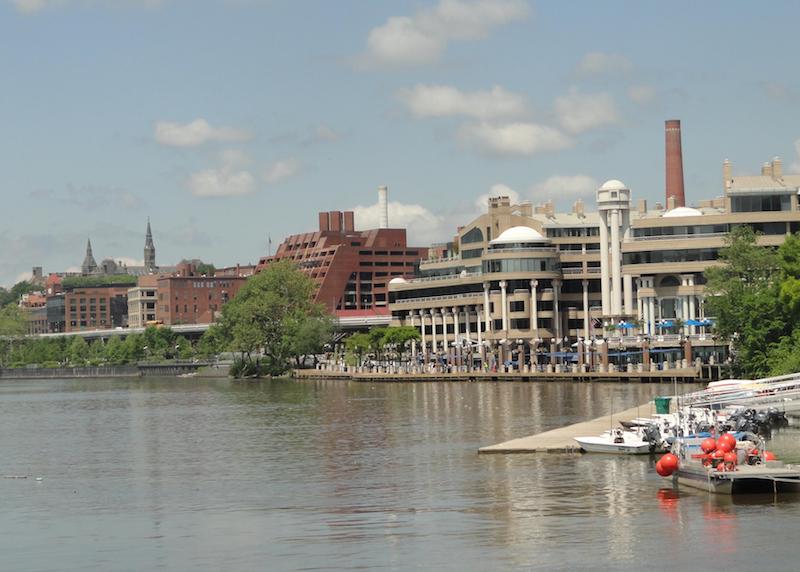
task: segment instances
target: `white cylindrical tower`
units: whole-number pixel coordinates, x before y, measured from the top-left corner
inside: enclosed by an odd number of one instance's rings
[[[378,189],[379,220],[379,228],[389,228],[388,217],[388,186],[380,186]]]
[[[600,216],[601,266],[601,284],[604,316],[618,318],[623,315],[623,297],[621,272],[622,260],[621,249],[623,236],[629,235],[630,190],[620,180],[609,180],[600,187],[597,192],[598,211]]]

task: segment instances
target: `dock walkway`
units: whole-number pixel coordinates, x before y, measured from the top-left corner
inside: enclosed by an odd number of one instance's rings
[[[477,371],[473,372],[427,373],[346,372],[310,369],[294,369],[291,375],[297,379],[335,379],[359,382],[405,382],[510,381],[535,382],[541,381],[608,382],[671,383],[696,383],[702,380],[700,373],[696,368],[661,370],[653,372],[585,372],[579,373],[567,372],[555,373],[535,372],[531,373],[519,372],[491,372]]]
[[[630,420],[637,417],[637,409],[640,416],[648,417],[656,411],[652,401],[644,404],[613,414],[610,420],[608,415],[591,420],[570,425],[530,436],[515,439],[494,445],[480,448],[478,452],[483,454],[540,453],[544,452],[553,453],[577,453],[581,451],[580,446],[574,441],[574,437],[598,435],[607,430],[612,426],[617,426],[620,420]]]

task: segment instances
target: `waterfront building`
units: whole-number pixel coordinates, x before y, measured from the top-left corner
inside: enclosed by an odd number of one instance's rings
[[[765,164],[758,176],[734,176],[730,162],[724,161],[722,196],[686,207],[680,158],[680,122],[673,120],[666,123],[666,202],[649,209],[644,199],[632,210],[632,191],[618,179],[605,182],[596,192],[596,211],[588,212],[579,200],[570,213],[556,213],[551,202],[534,208],[530,203],[515,205],[506,197],[489,198],[487,212],[459,229],[453,245],[445,256],[423,260],[414,279],[393,279],[390,285],[390,308],[394,324],[421,328],[420,355],[464,363],[465,353],[497,363],[554,363],[562,359],[577,359],[578,366],[607,360],[611,343],[618,364],[634,358],[649,363],[653,351],[671,359],[722,358],[726,348],[719,346],[709,328],[714,319],[705,312],[705,269],[717,263],[727,233],[738,225],[747,224],[763,234],[759,240],[765,246],[781,245],[787,234],[800,231],[800,175],[784,175],[779,158]]]
[[[134,328],[147,326],[149,322],[154,324],[157,320],[157,305],[158,283],[158,276],[152,275],[147,275],[138,277],[137,286],[129,289],[127,293],[128,313],[128,323],[129,327]]]
[[[24,318],[26,327],[26,333],[31,334],[42,334],[48,332],[47,321],[47,297],[41,291],[23,294],[18,304]]]
[[[275,254],[260,259],[255,271],[260,271],[273,261],[290,260],[317,283],[316,301],[325,304],[327,310],[340,316],[366,311],[381,314],[388,314],[388,282],[394,278],[413,275],[420,260],[427,256],[427,248],[408,246],[405,228],[389,228],[387,193],[386,186],[379,189],[380,220],[378,229],[356,230],[353,211],[319,212],[319,227],[317,231],[289,236],[279,245]]]
[[[80,287],[65,291],[64,302],[66,315],[64,331],[68,332],[101,329],[121,328],[128,326],[127,286],[107,285],[106,286]]]
[[[236,295],[247,279],[237,276],[210,276],[197,274],[194,264],[185,263],[178,265],[177,274],[157,277],[157,306],[156,319],[166,325],[211,323],[217,319],[222,306]]]

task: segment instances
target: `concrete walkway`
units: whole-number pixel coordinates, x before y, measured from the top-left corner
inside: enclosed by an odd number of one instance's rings
[[[574,437],[591,436],[599,435],[613,426],[618,426],[620,420],[631,420],[637,417],[637,406],[623,411],[613,414],[610,420],[608,415],[590,421],[582,422],[526,437],[515,439],[491,446],[480,448],[478,453],[538,453],[542,452],[559,453],[577,453],[581,451],[580,446],[574,441]],[[656,411],[652,401],[638,406],[639,416],[648,417]]]

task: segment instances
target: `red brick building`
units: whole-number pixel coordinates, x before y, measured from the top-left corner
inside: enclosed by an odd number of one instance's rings
[[[318,286],[316,301],[324,303],[330,312],[343,312],[355,310],[371,310],[381,313],[388,313],[388,281],[394,277],[412,275],[420,259],[427,256],[427,248],[407,246],[406,229],[381,228],[356,232],[354,225],[354,213],[350,211],[319,212],[319,231],[289,236],[279,246],[274,256],[262,258],[255,269],[260,271],[273,261],[288,259],[294,261],[302,271],[314,279]]]
[[[85,330],[106,329],[127,326],[128,317],[127,302],[127,296],[128,286],[104,286],[77,288],[65,292],[65,332]]]
[[[233,298],[246,281],[246,277],[226,276],[201,276],[187,275],[159,277],[157,291],[158,292],[157,319],[167,325],[209,323],[214,322],[223,304]]]

